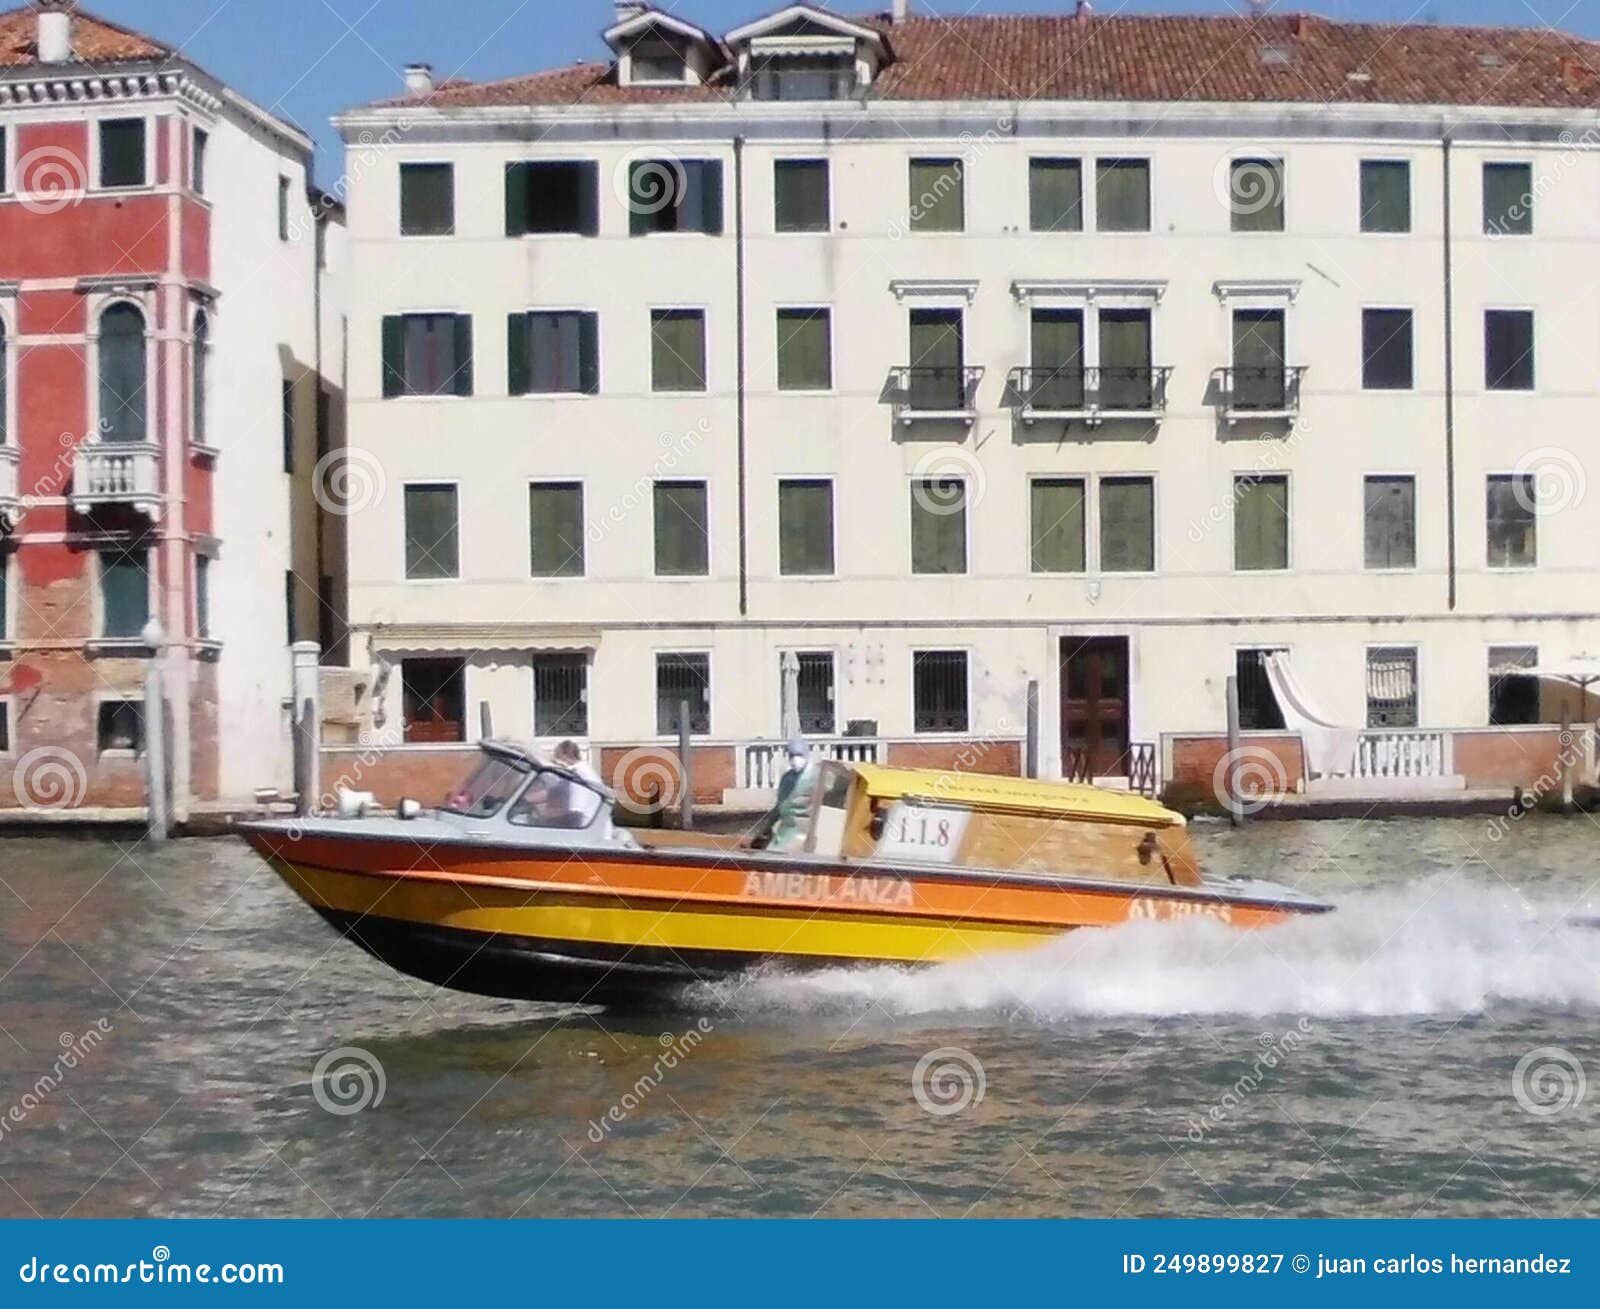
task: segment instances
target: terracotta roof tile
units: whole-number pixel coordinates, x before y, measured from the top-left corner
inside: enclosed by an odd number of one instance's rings
[[[73,48],[78,59],[87,63],[107,63],[162,59],[172,54],[172,49],[148,37],[79,10],[74,14],[72,24]],[[0,69],[38,64],[35,42],[37,16],[32,6],[0,12]]]
[[[1312,15],[1226,16],[1094,16],[1082,21],[1067,15],[918,17],[892,25],[881,18],[856,19],[886,32],[895,56],[873,86],[872,97],[884,100],[1005,100],[1369,103],[1592,109],[1600,106],[1600,42],[1547,29],[1485,28],[1336,22]],[[425,103],[435,108],[534,105],[664,104],[719,100],[731,93],[727,84],[679,88],[619,88],[610,62],[589,62],[506,80],[445,86],[423,101],[391,100],[380,104]]]

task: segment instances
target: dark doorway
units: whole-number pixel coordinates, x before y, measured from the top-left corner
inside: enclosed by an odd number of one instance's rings
[[[1062,638],[1061,649],[1061,734],[1063,773],[1067,778],[1087,778],[1120,775],[1126,770],[1129,714],[1129,645],[1126,637]]]

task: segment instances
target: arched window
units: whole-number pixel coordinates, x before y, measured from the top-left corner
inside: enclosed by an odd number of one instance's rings
[[[137,307],[123,302],[107,308],[101,316],[98,350],[100,439],[107,442],[141,442],[147,440],[146,395],[146,340],[144,316]]]
[[[193,339],[193,358],[192,371],[193,441],[197,444],[206,444],[207,405],[207,379],[209,360],[209,323],[207,315],[202,311],[195,316]]]

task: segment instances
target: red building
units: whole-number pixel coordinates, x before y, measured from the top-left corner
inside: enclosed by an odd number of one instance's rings
[[[166,692],[174,810],[288,784],[285,710],[291,640],[319,632],[317,531],[296,508],[339,396],[321,383],[317,300],[323,221],[307,201],[311,143],[302,132],[243,99],[161,43],[77,11],[73,0],[45,0],[0,15],[0,627],[0,808],[142,805],[143,686],[149,661],[158,659]]]

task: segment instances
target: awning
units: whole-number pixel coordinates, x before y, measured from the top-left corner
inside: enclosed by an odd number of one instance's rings
[[[1506,671],[1525,676],[1539,677],[1546,680],[1561,681],[1586,689],[1592,684],[1600,682],[1600,658],[1588,656],[1575,656],[1567,659],[1542,662],[1530,666]]]
[[[506,623],[502,624],[391,624],[368,628],[373,652],[385,654],[427,654],[470,655],[478,653],[588,652],[597,648],[602,635],[598,629],[534,623]]]

